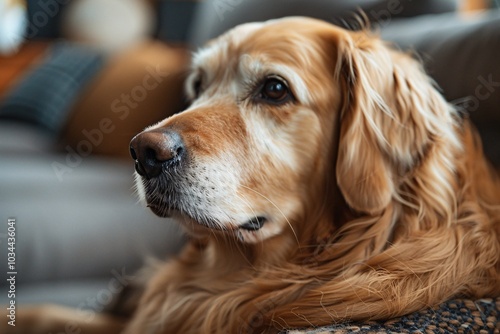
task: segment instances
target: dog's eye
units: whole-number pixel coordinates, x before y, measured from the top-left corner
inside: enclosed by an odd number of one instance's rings
[[[202,81],[201,77],[199,77],[194,81],[193,85],[193,89],[195,96],[195,98],[199,97],[199,96],[201,92],[202,85]]]
[[[274,103],[280,103],[287,102],[291,96],[290,92],[286,84],[282,81],[276,78],[268,78],[264,83],[259,94],[259,98],[266,101]]]

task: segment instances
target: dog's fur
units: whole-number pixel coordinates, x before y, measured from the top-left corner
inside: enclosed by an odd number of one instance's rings
[[[159,267],[148,284],[133,317],[126,323],[124,333],[272,333],[284,328],[316,326],[351,320],[385,319],[432,306],[456,295],[495,296],[500,294],[500,182],[483,156],[480,140],[469,122],[444,100],[415,59],[390,48],[367,31],[351,32],[314,19],[290,18],[239,26],[212,42],[194,56],[192,73],[187,82],[187,92],[193,103],[188,109],[144,131],[175,131],[182,137],[190,159],[150,180],[137,175],[138,190],[158,216],[174,215],[192,237],[180,256]],[[269,101],[259,95],[263,81],[274,76],[288,84],[291,97],[284,102]],[[265,217],[267,222],[257,231],[243,230],[242,225],[254,216]],[[120,327],[113,319],[103,315],[99,321]]]

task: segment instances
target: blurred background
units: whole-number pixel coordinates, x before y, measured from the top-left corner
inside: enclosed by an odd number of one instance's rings
[[[404,50],[415,50],[448,100],[463,110],[479,128],[489,158],[500,166],[500,65],[500,16],[497,1],[473,0],[219,0],[191,1],[167,0],[0,0],[0,254],[6,254],[7,218],[16,218],[17,244],[18,303],[54,302],[98,311],[109,304],[111,298],[119,289],[109,287],[119,273],[133,274],[147,256],[166,257],[176,252],[183,241],[177,226],[167,219],[157,219],[138,202],[133,187],[133,162],[128,156],[128,145],[131,138],[145,127],[185,108],[182,87],[191,52],[209,39],[240,23],[293,15],[311,16],[344,26],[352,25],[355,11],[362,8],[382,36]],[[8,303],[6,293],[1,292],[0,304]],[[0,267],[6,273],[6,260],[2,259]],[[4,291],[6,281],[1,279],[0,290]],[[128,281],[122,279],[120,287],[124,289]]]

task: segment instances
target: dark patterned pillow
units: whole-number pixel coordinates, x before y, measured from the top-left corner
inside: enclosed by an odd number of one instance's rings
[[[103,55],[96,51],[69,43],[60,42],[56,44],[49,49],[44,61],[24,76],[21,80],[0,103],[0,119],[12,119],[35,124],[57,135],[61,132],[73,105],[88,82],[102,67],[104,60]]]

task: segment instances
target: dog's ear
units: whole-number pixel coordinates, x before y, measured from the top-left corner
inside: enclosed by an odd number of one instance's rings
[[[410,171],[424,154],[433,137],[442,136],[444,130],[453,123],[450,119],[450,108],[434,87],[430,79],[426,76],[419,63],[407,55],[391,50],[379,39],[371,36],[366,32],[350,32],[338,40],[338,51],[336,78],[340,84],[344,101],[339,117],[340,129],[336,169],[337,183],[347,203],[355,210],[372,214],[380,212],[390,203],[401,180],[401,175]]]

